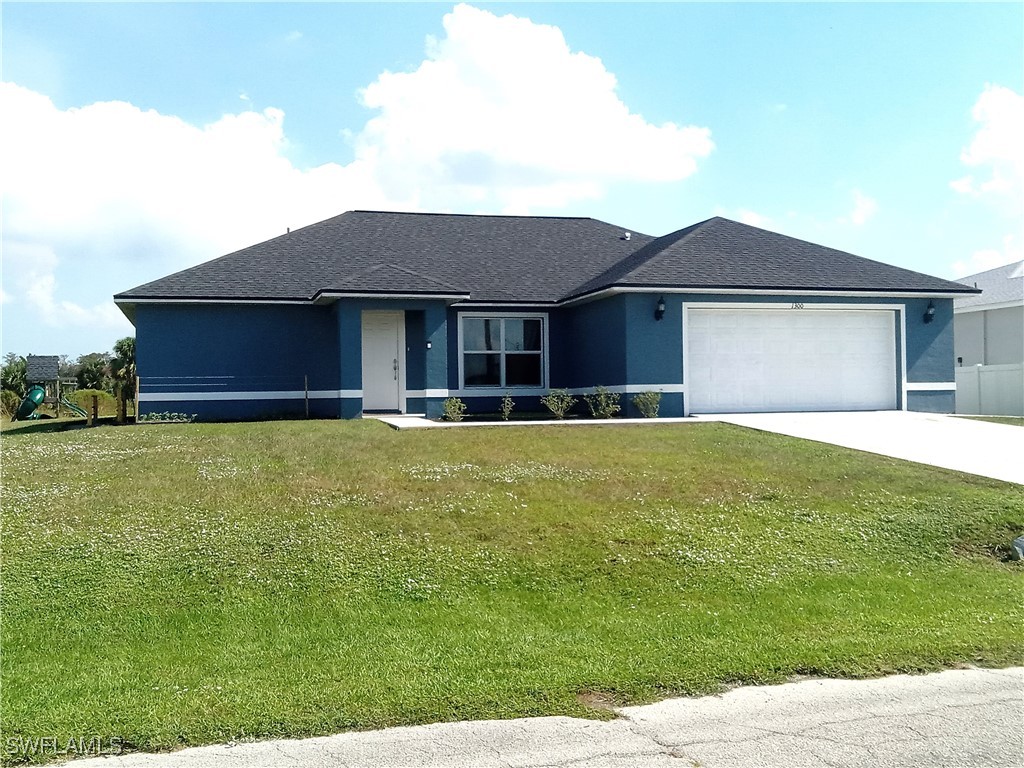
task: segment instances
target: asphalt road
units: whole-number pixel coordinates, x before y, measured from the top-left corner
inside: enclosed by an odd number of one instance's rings
[[[827,766],[847,768],[1024,766],[1024,667],[999,670],[974,669],[857,681],[812,679],[782,685],[737,688],[718,696],[667,700],[656,704],[622,709],[615,720],[596,721],[557,717],[438,724],[288,741],[273,741],[193,748],[162,755],[139,754],[75,761],[75,768],[278,768],[282,766],[445,768],[497,768],[586,766],[596,768],[712,768],[765,766],[784,768]]]

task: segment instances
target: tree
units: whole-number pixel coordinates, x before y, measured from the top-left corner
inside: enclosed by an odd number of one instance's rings
[[[113,349],[114,355],[109,364],[109,368],[113,381],[118,403],[118,410],[117,417],[119,422],[126,420],[127,408],[127,401],[130,399],[134,400],[134,386],[136,375],[135,352],[135,337],[126,337],[115,342]]]
[[[133,383],[136,375],[135,352],[135,337],[126,337],[115,342],[113,349],[114,356],[110,362],[110,371],[115,382],[128,382]]]
[[[61,379],[75,378],[77,373],[77,363],[68,355],[60,355],[59,358],[58,374]]]
[[[79,389],[93,389],[105,391],[111,391],[111,381],[108,374],[108,367],[111,356],[107,353],[89,353],[78,358],[78,370],[76,374]]]
[[[24,397],[27,387],[27,359],[14,353],[9,353],[4,356],[4,364],[0,372],[0,387],[13,392],[20,397]]]

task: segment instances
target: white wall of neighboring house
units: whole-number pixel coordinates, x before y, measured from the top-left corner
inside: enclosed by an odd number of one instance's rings
[[[955,302],[954,329],[954,354],[956,358],[956,413],[1024,416],[1024,294],[1022,287],[1022,265],[1009,265],[961,280],[984,290],[981,296]]]
[[[1024,306],[956,313],[954,320],[954,353],[960,365],[995,365],[1017,363],[1024,363]]]

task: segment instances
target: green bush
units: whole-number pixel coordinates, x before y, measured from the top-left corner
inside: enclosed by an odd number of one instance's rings
[[[460,398],[454,397],[450,397],[445,400],[443,405],[444,409],[444,414],[443,418],[447,421],[458,422],[462,420],[466,410],[466,404]]]
[[[509,419],[514,407],[514,402],[510,393],[506,393],[501,400],[500,412],[502,419],[506,421]]]
[[[541,397],[540,402],[551,411],[554,416],[558,419],[563,419],[565,415],[577,402],[576,398],[572,397],[566,389],[556,389],[550,391],[549,395]]]
[[[621,409],[619,394],[610,392],[607,388],[599,385],[595,389],[594,393],[584,395],[584,398],[594,418],[603,419],[609,419],[614,417]]]
[[[634,404],[645,418],[657,418],[660,405],[661,392],[655,391],[646,391],[637,394],[632,400]]]
[[[8,389],[4,389],[0,391],[0,409],[4,415],[9,417],[15,414],[20,404],[22,398],[12,391]]]
[[[98,397],[98,414],[100,417],[109,416],[115,416],[117,407],[116,400],[114,396],[107,392],[93,389],[81,389],[67,395],[67,399],[80,407],[88,413],[91,413],[92,403],[92,395]]]

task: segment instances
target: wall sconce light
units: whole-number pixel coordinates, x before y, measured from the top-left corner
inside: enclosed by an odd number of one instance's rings
[[[925,324],[930,323],[934,320],[936,310],[933,302],[929,300],[929,303],[923,316],[923,321]]]
[[[654,315],[655,321],[661,321],[665,315],[666,309],[666,305],[663,297],[659,299],[655,309]]]

